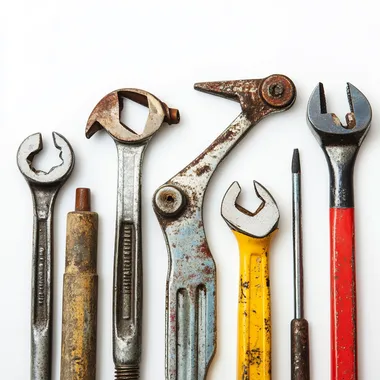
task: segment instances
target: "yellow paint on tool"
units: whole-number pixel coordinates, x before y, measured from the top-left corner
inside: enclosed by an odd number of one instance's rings
[[[238,355],[237,380],[269,380],[271,377],[271,327],[270,294],[269,265],[268,256],[271,239],[274,232],[263,238],[254,238],[233,230],[233,232],[238,242],[240,253],[240,277],[238,313]]]

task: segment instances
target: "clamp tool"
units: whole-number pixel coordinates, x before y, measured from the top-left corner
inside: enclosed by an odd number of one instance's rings
[[[357,154],[370,126],[372,115],[370,104],[364,95],[355,87],[351,84],[347,84],[347,94],[351,112],[346,115],[346,126],[342,125],[336,114],[327,113],[326,99],[323,86],[321,82],[313,92],[310,98],[307,111],[307,119],[312,131],[324,153],[328,164],[330,176],[330,222],[331,266],[330,270],[331,286],[331,380],[358,380],[357,359],[356,297],[355,260],[354,200],[353,171]]]
[[[43,149],[42,137],[40,133],[36,133],[28,137],[21,143],[17,155],[17,163],[20,171],[23,175],[29,186],[32,194],[34,219],[33,228],[32,288],[31,323],[31,380],[51,380],[52,352],[53,308],[53,261],[54,257],[53,250],[53,216],[55,200],[59,191],[71,174],[75,164],[74,153],[68,141],[58,133],[53,132],[53,140],[56,147],[60,152],[61,164],[52,168],[47,173],[32,167],[33,158]]]
[[[271,323],[270,300],[269,260],[268,256],[271,240],[278,226],[279,218],[279,210],[272,196],[262,185],[254,181],[254,186],[257,196],[263,201],[255,213],[251,213],[236,203],[241,190],[238,182],[234,182],[227,191],[222,201],[221,214],[237,239],[240,251],[240,287],[238,307],[238,353],[237,380],[270,380],[271,376]]]
[[[282,75],[273,75],[263,79],[216,82],[195,83],[195,89],[239,102],[243,111],[220,136],[202,153],[193,161],[156,191],[153,200],[154,209],[165,236],[169,257],[166,304],[166,380],[201,380],[205,378],[216,348],[216,275],[215,264],[206,240],[202,214],[203,202],[208,183],[219,164],[252,127],[268,115],[289,109],[294,103],[296,96],[295,86],[290,79]]]
[[[118,175],[117,208],[115,236],[113,315],[113,353],[116,379],[125,380],[139,379],[139,369],[141,354],[142,304],[142,272],[141,201],[141,173],[143,156],[148,143],[164,122],[171,124],[177,124],[180,118],[178,110],[170,108],[153,95],[145,91],[137,89],[121,89],[106,95],[97,105],[90,115],[86,128],[86,137],[89,138],[100,129],[104,128],[115,141],[118,154]],[[129,99],[149,108],[149,113],[145,128],[141,134],[137,134],[120,121],[120,116],[123,105],[123,98]]]

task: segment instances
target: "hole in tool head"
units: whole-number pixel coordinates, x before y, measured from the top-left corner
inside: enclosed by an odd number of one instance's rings
[[[148,118],[149,112],[148,108],[136,102],[131,100],[124,97],[121,97],[120,103],[121,107],[120,118],[120,122],[130,130],[138,135],[142,134],[144,131],[146,123]]]
[[[43,140],[43,149],[39,152],[35,154],[30,157],[31,161],[31,168],[36,172],[43,172],[48,173],[55,167],[62,165],[63,161],[61,157],[61,150],[55,147],[53,140],[50,138]]]

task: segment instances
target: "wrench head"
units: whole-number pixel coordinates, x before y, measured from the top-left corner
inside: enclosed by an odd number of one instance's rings
[[[52,135],[55,147],[60,151],[59,155],[62,162],[61,164],[53,167],[47,172],[37,170],[32,166],[33,158],[43,149],[43,145],[41,133],[36,133],[29,136],[22,142],[18,150],[17,157],[17,163],[20,171],[29,183],[34,183],[50,185],[60,182],[64,183],[71,173],[73,169],[75,161],[73,149],[67,140],[61,135],[53,131]]]
[[[257,238],[261,238],[265,237],[275,230],[277,229],[280,215],[277,205],[270,193],[260,184],[254,180],[254,186],[256,194],[262,202],[258,209],[253,213],[245,209],[237,203],[237,199],[241,191],[240,185],[236,182],[233,183],[227,191],[224,196],[221,207],[221,214],[224,219],[230,228],[244,234]]]
[[[110,134],[113,139],[123,143],[130,142],[140,142],[146,140],[152,136],[161,126],[165,121],[169,124],[175,124],[179,123],[180,115],[178,110],[170,108],[153,95],[143,90],[137,89],[119,89],[108,94],[96,105],[89,118],[86,127],[86,137],[89,138],[94,134],[101,129],[105,129]],[[144,131],[140,134],[136,133],[126,125],[122,123],[120,119],[123,106],[123,98],[129,99],[149,108],[149,114],[146,122]]]
[[[346,116],[346,125],[343,125],[337,116],[333,113],[328,113],[326,100],[323,83],[319,83],[314,90],[309,101],[307,111],[307,119],[313,133],[321,146],[334,145],[356,145],[360,146],[369,129],[372,117],[372,110],[369,102],[362,92],[350,83],[347,84],[347,96],[350,108],[350,112]]]

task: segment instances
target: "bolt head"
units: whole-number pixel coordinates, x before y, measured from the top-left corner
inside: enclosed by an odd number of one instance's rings
[[[282,108],[287,106],[293,102],[295,97],[296,92],[295,87],[292,81],[288,78],[282,75],[272,75],[265,79],[264,80],[261,86],[261,95],[264,100],[269,106],[274,107]]]
[[[157,190],[154,196],[154,205],[158,213],[162,215],[162,216],[171,217],[178,215],[184,208],[186,204],[186,198],[182,191],[175,187],[170,185],[171,186],[163,186]]]

